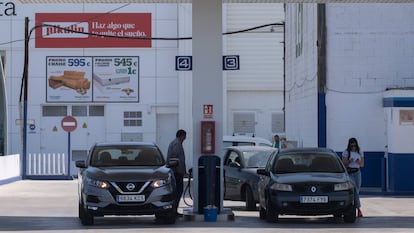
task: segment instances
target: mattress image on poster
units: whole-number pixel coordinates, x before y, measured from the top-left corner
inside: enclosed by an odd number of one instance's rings
[[[123,83],[127,83],[130,82],[130,76],[116,76],[112,74],[101,74],[93,73],[93,79],[102,86],[115,85]]]
[[[93,78],[95,90],[94,100],[97,101],[128,101],[137,99],[137,90],[136,86],[134,87],[135,82],[131,82],[131,77],[127,75],[117,75],[109,73],[93,73]]]
[[[92,73],[93,87],[93,102],[139,102],[139,74],[138,70],[139,66],[139,58],[127,56],[123,57],[118,57],[105,56],[101,57],[93,57],[93,69]]]

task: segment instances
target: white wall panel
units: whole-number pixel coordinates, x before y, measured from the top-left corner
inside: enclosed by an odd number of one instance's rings
[[[223,36],[223,55],[240,55],[240,70],[223,72],[227,93],[226,108],[226,124],[224,134],[230,135],[234,132],[233,125],[234,121],[233,117],[235,112],[249,112],[254,113],[256,122],[254,126],[255,136],[262,137],[272,141],[273,136],[271,120],[272,112],[283,110],[283,52],[283,27],[274,28],[272,32],[270,27],[265,27],[260,29],[244,33],[227,35]],[[272,23],[280,23],[284,21],[284,13],[283,4],[225,4],[224,11],[224,32],[232,32]]]
[[[253,34],[230,36],[226,37],[227,41],[227,45],[226,54],[231,55],[240,55],[240,70],[232,72],[230,71],[226,73],[228,82],[227,84],[228,90],[268,90],[283,91],[283,35],[270,33],[255,33]]]
[[[240,71],[228,72],[225,74],[228,80],[227,87],[228,90],[275,90],[279,91],[283,90],[283,30],[275,30],[275,32],[270,32],[270,27],[265,28],[245,33],[229,35],[223,37],[225,46],[223,49],[225,55],[240,55]],[[226,32],[231,32],[271,23],[280,23],[284,20],[283,4],[229,4],[225,6],[226,18],[226,24],[225,28]]]
[[[327,87],[327,129],[328,145],[337,150],[344,150],[348,137],[357,137],[364,150],[383,151],[387,143],[386,122],[384,110],[382,103],[382,94],[386,88],[414,86],[414,71],[412,67],[414,59],[414,27],[412,23],[412,12],[414,12],[414,4],[327,4],[327,28],[328,36],[327,51],[328,63],[327,76],[328,80]]]
[[[155,27],[153,31],[153,37],[164,38],[176,38],[178,37],[177,33],[178,33],[177,25],[177,21],[175,19],[174,21],[168,20],[169,21],[166,20],[162,21],[157,21]],[[161,48],[177,48],[178,46],[178,41],[174,40],[153,40],[152,42],[154,47]]]
[[[317,146],[318,138],[318,123],[317,88],[317,60],[316,35],[317,31],[316,16],[316,5],[312,4],[303,4],[303,50],[300,56],[296,57],[296,48],[297,34],[296,21],[298,4],[288,4],[287,7],[288,16],[286,28],[287,32],[286,47],[286,58],[287,62],[286,73],[286,136],[287,140],[297,141],[299,146]]]
[[[227,31],[234,31],[271,23],[278,23],[284,21],[284,9],[282,3],[270,3],[268,4],[264,3],[254,4],[250,3],[246,4],[240,3],[233,3],[231,4],[225,4],[225,8],[226,20],[226,25]]]
[[[143,69],[151,69],[153,73],[152,76],[162,77],[165,76],[169,77],[173,76],[175,77],[177,76],[177,72],[175,69],[175,57],[177,54],[177,50],[175,49],[157,49],[155,54],[155,58],[157,62],[146,67],[142,66]]]

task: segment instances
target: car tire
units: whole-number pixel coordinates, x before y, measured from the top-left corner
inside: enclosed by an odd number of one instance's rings
[[[351,206],[348,211],[344,213],[343,217],[344,221],[344,222],[349,223],[354,223],[356,220],[356,208],[353,204],[352,208]]]
[[[164,224],[175,224],[177,216],[176,211],[175,213],[175,209],[174,211],[167,213],[157,213],[155,214],[156,220],[157,223]]]
[[[83,209],[83,207],[80,202],[78,205],[78,218],[81,219],[82,219],[84,214]]]
[[[79,214],[78,214],[81,221],[82,225],[93,225],[94,223],[94,219],[93,215],[92,215],[86,211],[83,205],[84,204],[79,203],[79,211],[78,209]]]
[[[246,210],[253,211],[251,210],[256,210],[256,203],[253,196],[253,192],[251,188],[247,185],[245,189],[244,190],[244,197],[246,208]]]
[[[266,209],[264,209],[261,205],[259,208],[259,218],[263,220],[266,219]]]
[[[278,221],[278,214],[277,212],[269,202],[269,200],[267,200],[266,205],[266,221],[272,223],[277,223]]]

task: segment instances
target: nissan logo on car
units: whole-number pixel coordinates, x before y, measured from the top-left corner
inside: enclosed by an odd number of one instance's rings
[[[132,183],[128,183],[126,186],[126,188],[130,191],[131,191],[135,189],[135,185]]]

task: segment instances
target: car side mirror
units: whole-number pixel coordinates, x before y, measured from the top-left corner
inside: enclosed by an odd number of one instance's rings
[[[174,167],[178,166],[179,162],[180,161],[176,158],[170,158],[169,160],[168,158],[167,164],[166,164],[168,168]]]
[[[86,168],[87,167],[85,161],[83,160],[78,160],[80,161],[76,161],[75,165],[76,163],[76,167],[81,168]]]
[[[260,168],[262,169],[257,169],[257,174],[259,175],[270,176],[270,172],[265,170],[265,169]]]

